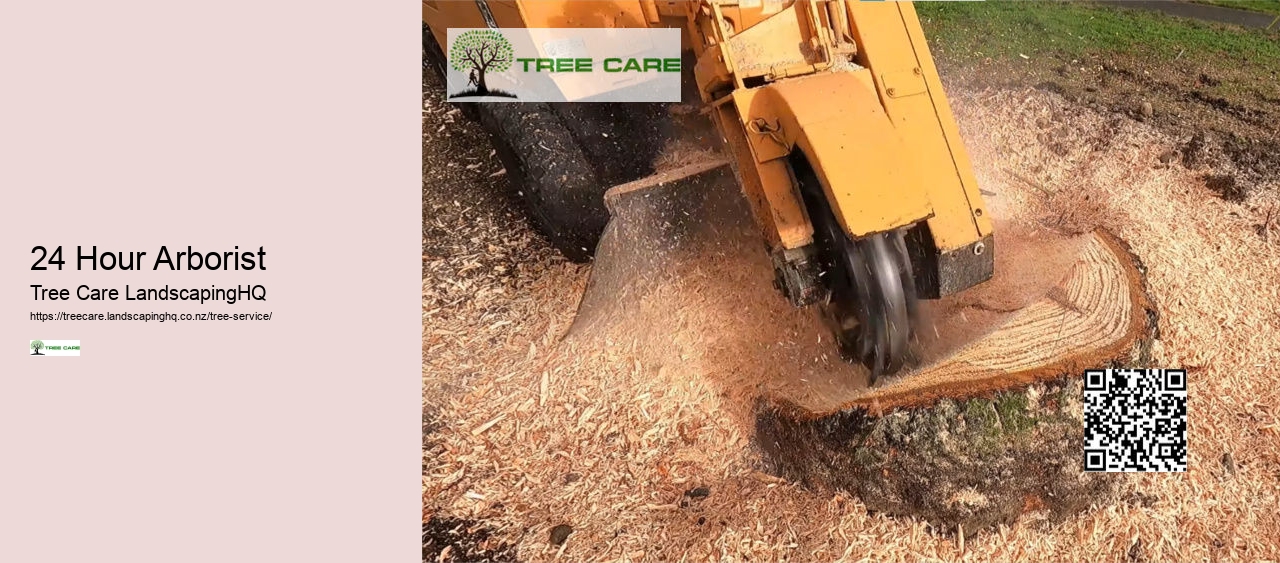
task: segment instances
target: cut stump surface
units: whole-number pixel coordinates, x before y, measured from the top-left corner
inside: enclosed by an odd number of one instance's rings
[[[1076,373],[1127,358],[1135,343],[1145,342],[1144,334],[1153,326],[1140,265],[1123,242],[1104,230],[1072,238],[1045,237],[1031,243],[1026,235],[1008,227],[997,234],[998,277],[971,290],[940,301],[923,303],[926,320],[921,337],[931,341],[929,355],[942,358],[872,388],[852,387],[836,381],[783,381],[771,389],[768,398],[775,408],[791,410],[794,417],[812,419],[852,408],[873,411],[932,404],[943,398],[960,399]],[[1005,250],[1000,244],[1016,237],[1025,248]],[[1070,256],[1065,265],[1061,257]]]

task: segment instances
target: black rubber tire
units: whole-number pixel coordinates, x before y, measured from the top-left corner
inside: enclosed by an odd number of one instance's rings
[[[428,69],[435,73],[440,78],[442,82],[445,81],[447,60],[443,51],[435,39],[432,32],[424,21],[422,27],[423,55],[423,68]]]
[[[665,103],[597,103],[585,102],[548,104],[560,120],[575,138],[601,181],[609,185],[616,185],[647,177],[654,172],[654,160],[668,140],[674,136],[671,130],[671,120]]]
[[[480,123],[489,135],[496,152],[506,169],[510,184],[515,194],[525,205],[532,224],[567,258],[576,262],[590,261],[610,216],[604,204],[603,195],[607,187],[599,181],[585,154],[573,136],[546,103],[485,103],[476,105]]]
[[[609,216],[603,202],[603,193],[607,187],[597,180],[597,174],[575,137],[546,103],[455,103],[468,118],[479,121],[488,134],[495,151],[505,167],[513,194],[522,201],[533,226],[567,258],[575,262],[590,261]],[[425,22],[422,27],[423,37],[424,69],[435,73],[444,82],[447,70],[447,59]]]
[[[423,68],[433,73],[438,77],[443,88],[447,89],[447,69],[448,61],[441,46],[437,42],[431,30],[424,21],[422,25],[423,41]],[[479,120],[475,102],[449,102],[460,109],[465,117],[473,121]]]

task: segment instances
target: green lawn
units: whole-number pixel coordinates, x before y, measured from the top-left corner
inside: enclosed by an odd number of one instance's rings
[[[1098,3],[1072,2],[986,2],[921,2],[915,4],[935,59],[944,77],[975,87],[1039,88],[1057,93],[1067,100],[1139,118],[1182,138],[1209,131],[1230,139],[1240,162],[1280,167],[1280,133],[1275,125],[1280,118],[1280,34],[1173,17],[1156,11],[1126,9]]]
[[[1193,2],[1233,8],[1267,13],[1280,16],[1280,0],[1192,0]]]
[[[962,62],[966,59],[1011,59],[1048,52],[1070,56],[1114,52],[1121,52],[1162,60],[1193,58],[1224,65],[1241,65],[1269,70],[1280,68],[1280,36],[1259,30],[1249,30],[1171,17],[1155,12],[1121,9],[1081,2],[989,2],[922,2],[915,4],[931,44],[940,46],[949,60]],[[1274,9],[1279,2],[1269,2],[1267,7]]]

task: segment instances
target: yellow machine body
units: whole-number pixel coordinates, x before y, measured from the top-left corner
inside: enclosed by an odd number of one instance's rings
[[[706,108],[725,138],[727,152],[763,235],[775,256],[813,244],[815,235],[789,161],[798,150],[815,172],[838,222],[852,239],[920,224],[931,253],[934,287],[931,298],[966,288],[991,277],[991,255],[981,256],[993,229],[913,5],[908,2],[866,2],[839,0],[710,0],[679,2],[644,0],[584,1],[427,1],[423,2],[423,18],[443,46],[447,27],[611,27],[680,26],[686,30],[686,46],[697,56],[693,73]]]
[[[788,249],[809,244],[811,235],[791,179],[780,173],[792,149],[800,148],[815,170],[841,224],[852,237],[860,237],[926,220],[939,251],[959,249],[991,234],[991,222],[984,212],[978,187],[912,4],[903,2],[797,2],[753,27],[733,34],[726,26],[710,28],[695,70],[705,100],[722,108],[716,113],[721,129],[741,129],[725,137],[749,148],[751,163],[742,162],[748,153],[735,145],[740,167],[744,185],[769,238]],[[839,59],[842,54],[857,64],[850,66]],[[707,22],[726,21],[713,15]]]

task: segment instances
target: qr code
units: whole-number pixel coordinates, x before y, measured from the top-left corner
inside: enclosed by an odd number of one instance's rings
[[[1114,472],[1185,472],[1187,467],[1186,415],[1187,383],[1185,369],[1107,369],[1085,371],[1084,395],[1085,471]]]

